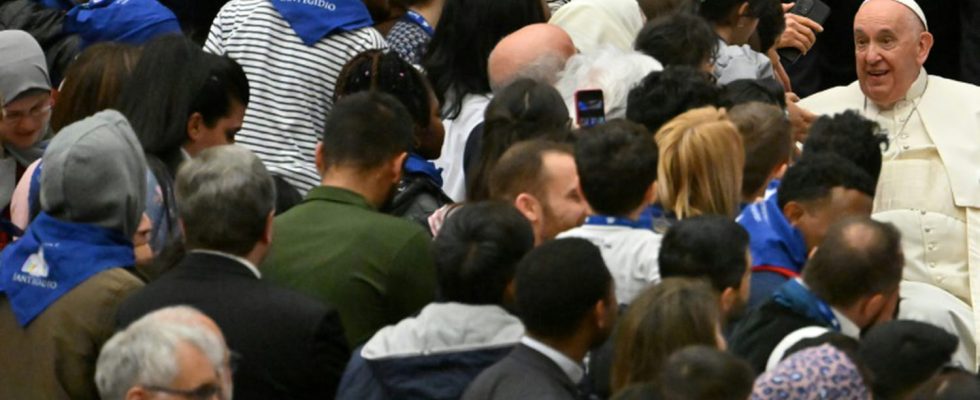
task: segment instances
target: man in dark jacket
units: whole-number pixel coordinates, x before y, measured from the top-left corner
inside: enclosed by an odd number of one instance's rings
[[[850,218],[839,222],[828,230],[825,240],[808,262],[801,278],[788,281],[757,309],[751,311],[733,333],[729,347],[732,352],[748,360],[758,373],[763,372],[771,359],[780,360],[784,352],[798,340],[810,336],[815,327],[823,331],[832,330],[857,339],[863,330],[879,323],[893,320],[899,297],[899,285],[905,260],[900,245],[900,234],[892,225],[865,218]]]
[[[345,372],[337,398],[353,400],[419,398],[432,399],[458,399],[468,384],[482,371],[508,354],[524,333],[524,327],[520,320],[509,311],[513,301],[512,283],[516,264],[533,246],[533,234],[529,222],[511,205],[500,202],[485,202],[464,206],[447,220],[433,244],[438,284],[445,302],[428,304],[418,315],[382,329],[354,354]]]
[[[508,356],[485,371],[469,386],[463,396],[463,400],[492,399],[575,399],[584,397],[577,387],[584,374],[582,362],[587,352],[605,341],[615,323],[617,303],[614,288],[614,283],[598,248],[585,239],[569,238],[548,242],[531,251],[518,265],[515,279],[517,312],[527,331],[521,342]]]
[[[242,147],[222,146],[203,151],[196,158],[186,161],[177,176],[175,188],[188,254],[175,268],[128,299],[120,308],[118,319],[121,327],[156,309],[181,304],[193,306],[213,318],[224,334],[230,348],[243,356],[234,378],[235,399],[314,399],[333,398],[341,373],[349,355],[337,312],[310,298],[264,283],[256,266],[264,257],[271,241],[275,193],[272,179],[258,158]]]

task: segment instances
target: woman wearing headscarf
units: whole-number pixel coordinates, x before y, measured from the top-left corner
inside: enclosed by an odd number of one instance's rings
[[[756,380],[751,399],[756,400],[778,399],[789,400],[820,400],[824,399],[847,400],[868,400],[872,398],[865,379],[858,365],[844,352],[829,344],[825,344],[818,347],[809,348],[798,352],[783,360],[777,367],[762,374]]]

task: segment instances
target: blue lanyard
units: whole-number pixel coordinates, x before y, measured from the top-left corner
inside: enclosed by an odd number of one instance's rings
[[[620,226],[632,228],[644,228],[643,224],[639,221],[630,220],[626,218],[602,215],[591,215],[586,218],[585,223],[587,225],[610,226]]]
[[[434,29],[426,20],[422,15],[412,10],[407,10],[405,16],[407,18],[422,28],[430,37],[434,35]]]

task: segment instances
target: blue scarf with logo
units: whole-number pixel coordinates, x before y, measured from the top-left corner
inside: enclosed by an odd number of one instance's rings
[[[797,314],[804,316],[822,325],[833,329],[839,333],[841,330],[841,326],[829,305],[812,293],[809,289],[802,285],[798,279],[791,279],[781,286],[773,295],[773,300],[777,303],[783,306]]]
[[[434,163],[414,153],[409,153],[403,167],[405,174],[424,174],[440,187],[442,187],[443,181],[441,174],[442,173],[442,169],[436,167]]]
[[[750,236],[750,249],[754,266],[763,266],[784,268],[797,274],[801,272],[807,258],[807,246],[800,231],[789,224],[778,205],[777,195],[758,203],[753,204],[745,208],[736,220],[746,229]]]
[[[325,37],[337,31],[343,32],[354,30],[372,25],[373,21],[367,8],[362,0],[270,0],[272,4],[306,46],[312,46]]]
[[[132,242],[120,232],[93,225],[61,221],[42,211],[28,228],[22,238],[6,247],[0,255],[0,292],[6,293],[18,323],[22,326],[26,326],[58,299],[89,278],[105,270],[118,267],[129,267],[135,265],[135,259]]]
[[[142,44],[160,35],[182,33],[177,19],[172,11],[155,0],[91,0],[86,3],[75,6],[66,15],[63,28],[66,33],[78,34],[82,39],[82,48],[100,42],[119,42],[136,45]]]

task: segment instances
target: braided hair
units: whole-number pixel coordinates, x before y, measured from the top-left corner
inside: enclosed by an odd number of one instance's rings
[[[339,76],[334,95],[334,103],[344,96],[363,91],[370,91],[374,90],[390,94],[399,100],[407,108],[417,127],[427,128],[431,122],[430,114],[433,100],[431,86],[423,75],[409,63],[403,60],[394,52],[383,52],[379,50],[368,50],[352,58],[343,68]]]

